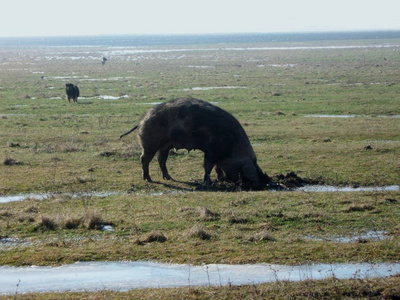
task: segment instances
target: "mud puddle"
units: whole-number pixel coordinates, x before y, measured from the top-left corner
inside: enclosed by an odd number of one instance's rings
[[[0,294],[13,294],[37,292],[60,292],[67,291],[71,292],[109,290],[122,291],[141,288],[162,288],[200,286],[244,285],[286,280],[295,281],[312,279],[317,280],[328,278],[346,279],[353,278],[359,279],[390,276],[400,273],[400,263],[390,264],[386,263],[376,264],[369,263],[353,264],[316,264],[292,266],[264,264],[246,265],[234,265],[214,264],[198,266],[173,264],[167,264],[143,261],[133,262],[79,262],[58,267],[0,267]]]

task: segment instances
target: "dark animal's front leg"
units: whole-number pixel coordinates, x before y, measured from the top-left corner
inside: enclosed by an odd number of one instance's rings
[[[141,154],[141,159],[143,174],[143,179],[149,182],[152,182],[152,180],[149,174],[149,164],[153,158],[155,154],[155,152],[150,152],[144,151],[142,155]]]
[[[204,168],[205,172],[204,177],[204,181],[207,186],[210,186],[211,184],[210,174],[216,162],[215,161],[209,154],[205,153],[204,160]]]
[[[215,170],[217,174],[218,181],[224,181],[225,177],[225,175],[223,171],[219,168],[218,167],[217,165],[215,169]]]
[[[171,180],[172,178],[169,174],[166,165],[166,163],[169,153],[170,148],[165,150],[160,150],[157,154],[157,159],[163,175],[163,178],[167,180]]]

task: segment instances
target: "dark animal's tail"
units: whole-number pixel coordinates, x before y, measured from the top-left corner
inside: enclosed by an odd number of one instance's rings
[[[121,135],[119,139],[120,139],[125,136],[129,134],[138,128],[138,125],[137,125],[134,127],[129,131]]]

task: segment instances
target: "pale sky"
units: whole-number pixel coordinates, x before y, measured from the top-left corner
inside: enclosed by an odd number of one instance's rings
[[[72,0],[3,0],[1,5],[0,28],[0,37],[23,36],[99,35],[120,34],[167,34],[210,33],[276,32],[322,31],[363,30],[400,30],[400,0],[233,0]]]

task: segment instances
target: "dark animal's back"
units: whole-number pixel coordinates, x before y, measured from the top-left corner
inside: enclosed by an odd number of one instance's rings
[[[246,147],[250,145],[247,135],[238,121],[230,114],[217,106],[202,100],[191,98],[181,98],[168,101],[158,105],[148,112],[141,121],[139,127],[139,136],[144,137],[144,143],[152,141],[146,141],[148,137],[152,136],[151,140],[160,141],[164,141],[164,137],[172,137],[174,148],[199,149],[204,151],[204,147],[222,148],[217,152],[225,155],[232,149],[232,145],[239,143]]]
[[[197,128],[207,125],[207,126],[217,130],[228,127],[230,128],[239,126],[241,127],[240,123],[230,114],[224,110],[208,102],[199,99],[191,98],[179,98],[162,103],[156,106],[143,117],[141,123],[151,121],[151,122],[155,121],[160,125],[167,125],[176,122],[183,121],[192,127]]]

